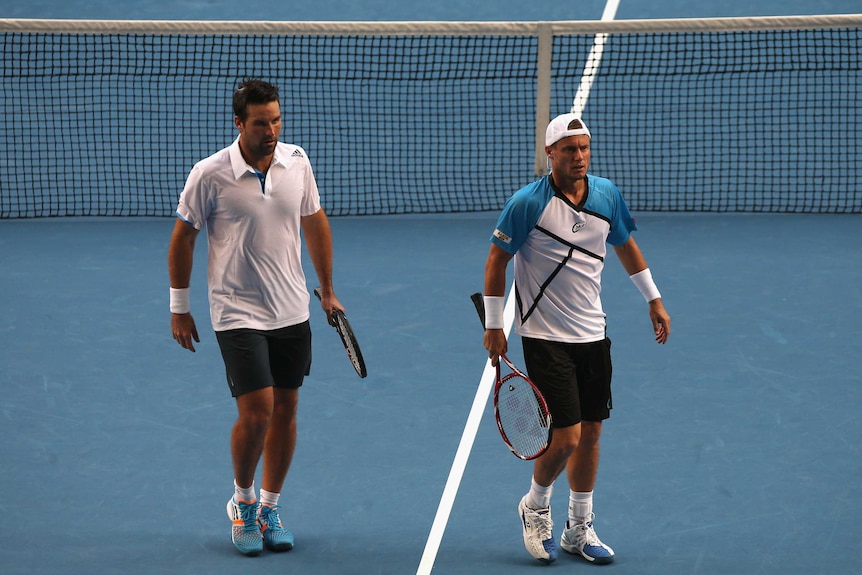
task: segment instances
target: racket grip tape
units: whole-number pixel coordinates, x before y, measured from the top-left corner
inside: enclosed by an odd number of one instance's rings
[[[317,300],[322,300],[321,293],[319,285],[318,287],[315,287],[313,291],[314,295],[319,299]],[[334,310],[330,315],[330,320],[328,323],[334,327],[336,327],[335,323],[334,322]]]
[[[483,296],[480,292],[476,292],[470,296],[473,303],[475,307],[483,328],[485,327],[485,313]]]

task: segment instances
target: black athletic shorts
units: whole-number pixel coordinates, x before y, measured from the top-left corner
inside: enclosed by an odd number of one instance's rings
[[[549,406],[554,427],[567,427],[583,421],[602,421],[609,418],[612,407],[611,385],[612,365],[610,352],[611,342],[609,338],[589,343],[563,343],[522,337],[524,359],[528,374],[543,394]]]
[[[227,380],[233,397],[237,397],[246,393],[267,387],[297,389],[302,385],[304,377],[310,373],[311,361],[311,333],[309,321],[299,324],[269,331],[249,329],[238,329],[215,332],[226,368]]]

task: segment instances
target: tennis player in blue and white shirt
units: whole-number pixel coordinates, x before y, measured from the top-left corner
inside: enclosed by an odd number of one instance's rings
[[[547,452],[535,460],[530,491],[520,500],[519,509],[525,545],[530,554],[543,563],[553,563],[557,554],[550,504],[554,481],[565,469],[570,491],[568,518],[559,543],[564,550],[597,564],[613,562],[614,551],[599,540],[594,528],[592,504],[599,459],[599,441],[603,421],[609,417],[612,406],[610,345],[600,293],[607,244],[611,244],[621,263],[647,301],[657,343],[665,344],[670,333],[670,319],[642,253],[631,234],[637,227],[618,188],[608,179],[589,175],[591,134],[583,120],[576,114],[562,114],[551,121],[546,131],[545,149],[551,169],[549,175],[517,191],[506,203],[493,233],[485,270],[486,329],[483,342],[494,365],[508,348],[502,325],[507,264],[514,258],[516,331],[521,336],[527,373],[544,394],[553,418],[553,439]]]

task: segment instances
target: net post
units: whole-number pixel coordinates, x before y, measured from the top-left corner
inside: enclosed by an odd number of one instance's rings
[[[547,174],[548,170],[547,158],[544,151],[544,142],[545,130],[550,119],[550,94],[553,34],[551,22],[539,22],[537,26],[538,45],[537,50],[537,84],[535,138],[535,153],[534,166],[535,174],[541,176]]]

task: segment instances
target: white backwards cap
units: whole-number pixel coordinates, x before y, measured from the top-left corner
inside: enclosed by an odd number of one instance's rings
[[[558,141],[569,136],[584,135],[591,137],[589,130],[578,114],[572,113],[566,113],[558,116],[551,121],[546,130],[546,146],[550,146],[554,144]]]

